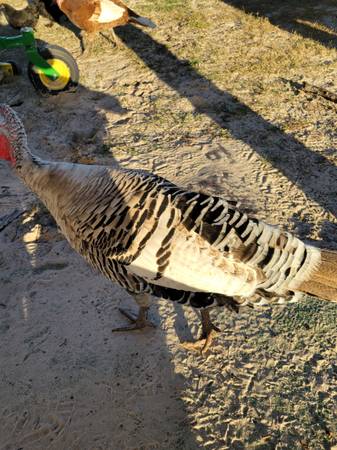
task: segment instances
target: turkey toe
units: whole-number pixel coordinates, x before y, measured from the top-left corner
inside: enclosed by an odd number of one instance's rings
[[[147,327],[156,328],[156,325],[147,318],[147,312],[148,308],[140,308],[138,315],[128,311],[121,308],[119,308],[119,310],[131,323],[130,325],[122,326],[124,327],[119,327],[112,329],[112,332],[123,331],[129,331],[142,329]]]

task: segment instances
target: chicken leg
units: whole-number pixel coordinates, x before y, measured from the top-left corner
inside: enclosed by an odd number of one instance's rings
[[[93,56],[97,53],[97,49],[95,49],[95,45],[97,46],[96,41],[97,43],[96,37],[98,36],[94,33],[82,30],[80,33],[80,44],[82,53],[81,58]],[[110,45],[119,46],[120,41],[117,37],[113,29],[109,30],[109,35],[107,35],[102,32],[99,33],[104,39],[108,41]]]
[[[107,30],[107,34],[100,32],[100,35],[105,39],[111,44],[116,47],[121,47],[122,42],[118,36],[116,34],[113,27],[111,29]]]
[[[80,45],[82,53],[80,58],[87,57],[92,53],[92,51],[94,44],[94,39],[95,37],[93,33],[87,33],[87,32],[83,30],[79,33]]]

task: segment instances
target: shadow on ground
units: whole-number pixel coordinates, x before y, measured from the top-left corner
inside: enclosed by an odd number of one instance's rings
[[[276,0],[222,0],[227,4],[258,17],[265,17],[274,25],[284,30],[292,33],[296,33],[302,36],[316,41],[330,48],[337,48],[337,6],[335,1],[329,0],[323,0],[319,2],[313,0],[309,0],[305,2],[299,2],[296,0],[288,0],[280,2]]]
[[[0,232],[0,253],[6,255],[1,261],[0,354],[2,362],[0,401],[0,449],[21,448],[28,450],[69,448],[76,450],[99,448],[108,450],[136,448],[150,450],[159,448],[193,450],[200,448],[192,432],[187,412],[180,398],[184,389],[185,378],[176,373],[166,341],[166,334],[159,328],[155,332],[111,334],[111,329],[125,322],[116,309],[130,300],[124,291],[91,271],[69,247],[57,230],[55,224],[41,204],[21,185],[3,161],[0,165],[1,217],[11,215],[14,211],[25,212],[8,223]],[[106,92],[91,90],[81,85],[76,93],[62,94],[43,99],[34,91],[24,73],[2,87],[0,94],[0,101],[12,104],[25,123],[29,141],[33,152],[47,159],[118,164],[106,150],[105,133],[108,123],[106,114],[117,118],[126,112],[115,98]],[[26,63],[23,51],[18,49],[10,54],[23,68]],[[154,305],[152,312],[159,326],[159,305]],[[7,59],[7,52],[0,57]]]
[[[318,190],[320,184],[325,185],[326,172],[329,172],[333,179],[337,179],[337,167],[326,158],[317,154],[290,135],[285,133],[279,128],[266,120],[246,105],[242,103],[232,94],[222,91],[192,67],[188,61],[181,61],[164,45],[156,41],[141,30],[131,26],[118,29],[118,35],[129,48],[133,50],[158,77],[183,97],[187,98],[195,108],[195,112],[206,115],[222,128],[228,130],[236,138],[249,145],[254,151],[267,160],[293,183],[297,185],[307,196],[315,201],[328,211],[336,215],[337,211],[335,199]],[[318,167],[314,172],[308,172],[306,167]],[[256,130],[260,130],[257,138]],[[201,104],[200,97],[204,100]]]

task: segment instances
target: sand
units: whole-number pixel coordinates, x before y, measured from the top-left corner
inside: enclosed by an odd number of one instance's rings
[[[337,445],[337,305],[307,297],[299,304],[243,312],[237,315],[218,309],[211,312],[215,322],[223,331],[206,357],[187,352],[179,343],[199,336],[199,321],[196,313],[165,301],[154,300],[150,315],[158,328],[112,335],[111,328],[126,323],[118,310],[121,305],[137,310],[132,300],[124,291],[92,270],[68,245],[40,201],[22,185],[4,161],[0,163],[0,450],[142,450],[331,449]],[[32,150],[42,158],[136,167],[151,170],[179,184],[241,201],[244,208],[257,216],[292,231],[304,239],[313,239],[320,245],[336,250],[337,206],[336,102],[302,89],[303,81],[336,93],[337,53],[337,7],[333,1],[310,2],[303,8],[289,0],[281,2],[190,0],[183,3],[155,0],[151,3],[130,1],[130,5],[159,24],[155,31],[129,27],[117,30],[120,42],[116,48],[100,37],[96,40],[96,53],[81,59],[78,40],[70,30],[41,19],[36,34],[39,39],[66,47],[78,60],[82,79],[77,93],[43,99],[35,93],[25,73],[0,88],[0,101],[12,104],[24,122]],[[24,70],[25,62],[22,50],[1,53],[0,60],[15,59]],[[12,1],[17,7],[25,4],[20,0]],[[1,27],[1,35],[9,32],[8,27]]]

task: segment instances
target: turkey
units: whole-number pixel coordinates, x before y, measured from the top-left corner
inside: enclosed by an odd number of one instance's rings
[[[148,27],[155,28],[155,24],[147,18],[139,16],[138,14],[129,8],[120,0],[55,0],[60,9],[77,27],[83,31],[82,40],[82,48],[88,53],[92,41],[93,33],[107,30],[111,31],[116,42],[116,37],[112,28],[119,26],[124,25],[130,22]]]
[[[247,215],[237,209],[236,203],[201,193],[187,191],[160,177],[142,170],[117,169],[104,166],[44,161],[30,152],[22,123],[10,106],[0,105],[0,158],[10,162],[18,176],[36,193],[52,214],[71,246],[91,264],[109,279],[116,282],[131,294],[140,307],[138,317],[124,313],[133,323],[115,331],[138,329],[149,325],[147,315],[152,295],[193,307],[201,312],[202,336],[193,346],[205,352],[218,329],[211,322],[208,309],[216,305],[236,312],[242,305],[253,305],[259,301],[271,302],[281,299],[285,302],[299,297],[303,291],[337,303],[337,253],[307,245],[291,234]]]

